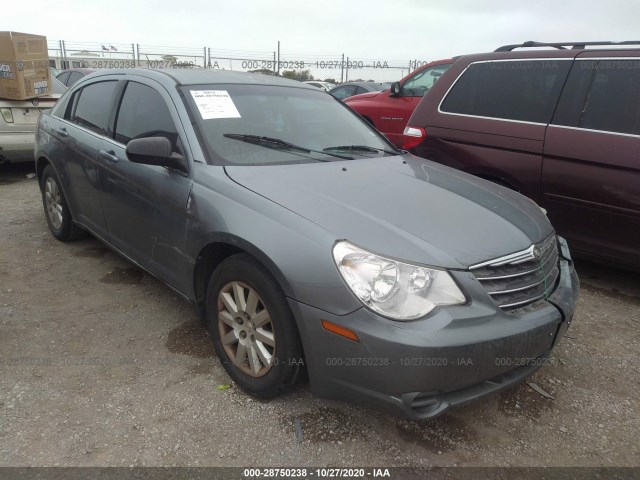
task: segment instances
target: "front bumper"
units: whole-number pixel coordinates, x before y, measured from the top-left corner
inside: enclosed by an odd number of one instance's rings
[[[522,382],[545,363],[550,351],[558,342],[572,320],[579,289],[579,282],[564,242],[561,238],[560,277],[556,288],[548,300],[533,308],[507,314],[494,305],[470,272],[451,272],[467,291],[472,300],[466,305],[439,309],[424,319],[410,322],[399,322],[385,319],[364,308],[343,316],[337,316],[290,299],[292,311],[296,317],[303,343],[312,391],[318,396],[354,402],[403,414],[412,419],[425,419],[437,416],[452,406],[462,404]],[[358,343],[323,330],[321,320],[326,320],[353,330],[359,338]]]

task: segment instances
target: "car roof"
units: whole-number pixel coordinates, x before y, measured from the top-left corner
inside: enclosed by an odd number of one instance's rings
[[[561,42],[552,42],[552,43],[533,41],[526,41],[521,44],[513,44],[501,46],[495,50],[497,52],[512,51],[519,48],[538,48],[540,47],[551,48],[559,50],[565,50],[569,48],[573,50],[583,50],[588,49],[585,47],[600,47],[599,50],[605,50],[618,47],[636,46],[640,46],[640,41],[623,41],[619,42],[607,41],[593,41]]]
[[[206,84],[253,84],[296,87],[316,91],[318,88],[298,81],[276,76],[223,70],[205,69],[201,68],[197,69],[176,68],[172,69],[162,69],[130,68],[128,69],[107,69],[98,71],[91,74],[90,78],[95,78],[99,76],[118,75],[137,75],[155,80],[167,86],[182,86]]]
[[[68,69],[62,70],[58,73],[57,77],[63,73],[68,72],[80,72],[85,74],[89,74],[94,72],[96,71],[95,69],[85,68],[72,68]]]
[[[455,61],[462,59],[462,62],[469,63],[486,60],[525,59],[529,58],[534,59],[573,59],[577,57],[592,57],[605,55],[618,56],[638,56],[640,48],[624,48],[633,45],[640,45],[640,42],[566,42],[554,43],[526,42],[522,44],[506,45],[498,48],[492,52],[478,53],[458,57]],[[585,48],[589,46],[593,47],[597,46],[600,48]]]

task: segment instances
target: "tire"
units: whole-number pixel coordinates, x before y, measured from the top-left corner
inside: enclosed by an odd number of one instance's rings
[[[273,277],[260,263],[247,254],[239,254],[228,258],[218,266],[212,274],[208,285],[205,310],[207,326],[217,354],[224,368],[237,385],[251,395],[262,398],[272,398],[289,389],[297,383],[304,369],[301,344],[295,320],[282,291]]]
[[[47,165],[43,171],[40,187],[41,185],[42,198],[45,215],[50,230],[54,237],[59,240],[64,242],[71,241],[84,237],[86,233],[81,228],[74,224],[72,217],[58,179],[50,165]]]

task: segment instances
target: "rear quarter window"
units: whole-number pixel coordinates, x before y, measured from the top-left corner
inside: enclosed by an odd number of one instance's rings
[[[441,112],[549,124],[571,64],[571,60],[528,60],[479,62],[470,65],[457,80],[443,101],[440,108]]]
[[[553,122],[554,124],[594,130],[628,134],[640,135],[640,60],[632,59],[608,59],[604,60],[594,59],[583,59],[575,62],[560,101]]]

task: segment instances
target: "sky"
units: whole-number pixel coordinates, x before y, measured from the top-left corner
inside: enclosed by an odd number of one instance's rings
[[[640,0],[630,0],[603,2],[599,0],[566,1],[470,0],[435,1],[413,0],[316,0],[237,0],[233,1],[201,0],[113,0],[98,2],[87,0],[32,0],[25,2],[4,0],[0,22],[0,29],[45,35],[51,40],[64,40],[68,42],[96,42],[100,44],[138,44],[158,46],[192,47],[201,50],[206,46],[213,50],[273,52],[280,40],[282,54],[333,55],[344,54],[352,59],[405,60],[435,60],[463,54],[494,50],[501,45],[526,41],[640,40]]]

